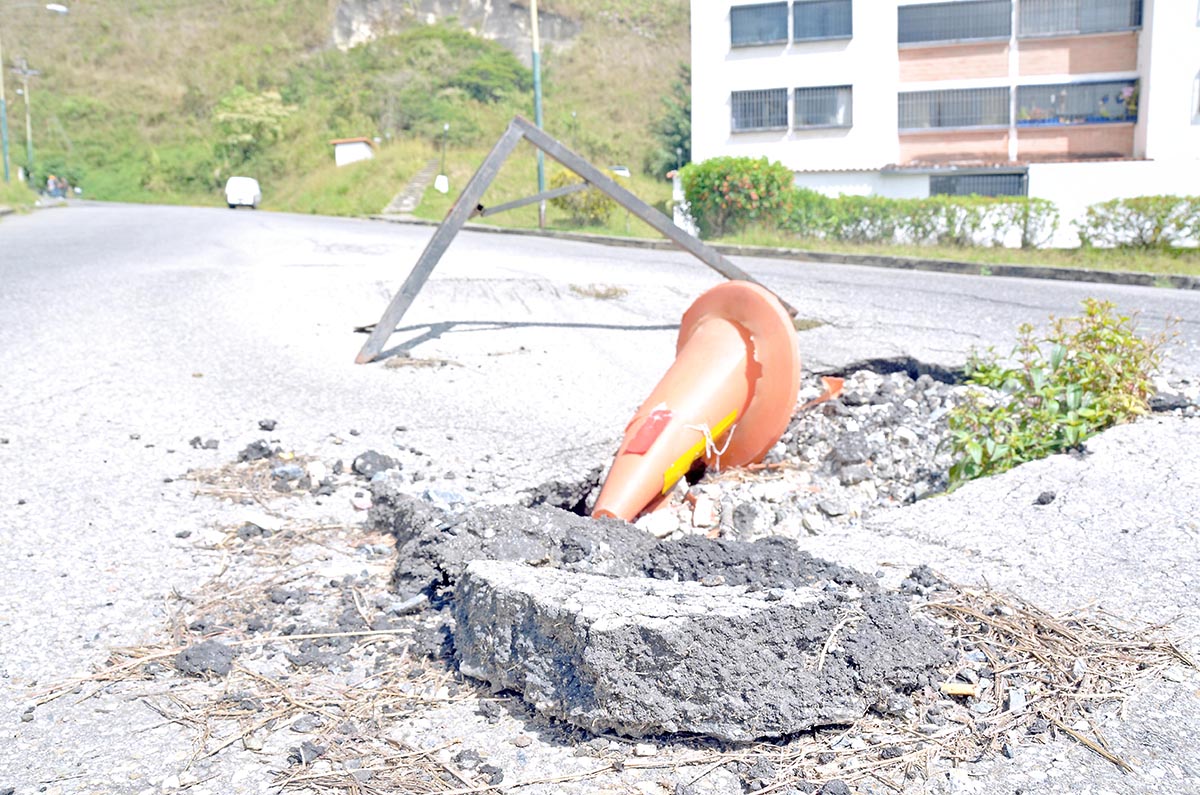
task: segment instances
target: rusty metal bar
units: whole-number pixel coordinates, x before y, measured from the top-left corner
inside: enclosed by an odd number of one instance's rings
[[[449,245],[468,219],[476,214],[489,215],[591,187],[601,190],[623,207],[683,249],[728,279],[758,282],[719,253],[676,225],[662,213],[639,199],[600,170],[522,117],[516,116],[470,180],[432,237],[407,278],[371,331],[356,359],[357,364],[375,360]],[[586,181],[487,209],[480,204],[480,199],[522,137]],[[786,312],[794,318],[798,311],[777,295]]]
[[[503,163],[523,137],[523,130],[513,122],[508,127],[454,203],[443,222],[437,229],[401,288],[393,298],[356,357],[356,363],[366,363],[374,360],[379,354],[454,237],[477,207],[482,196],[495,177]]]
[[[571,194],[589,188],[588,182],[580,182],[543,192],[536,195],[516,200],[492,207],[484,207],[476,212],[478,216],[485,217],[531,204]]]
[[[607,176],[599,169],[523,118],[517,115],[511,123],[523,132],[525,138],[552,158],[607,194],[623,207],[676,244],[728,279],[749,281],[758,284],[756,280],[713,249],[678,227],[666,216],[640,199]],[[795,317],[799,312],[783,299],[776,295],[790,316]]]

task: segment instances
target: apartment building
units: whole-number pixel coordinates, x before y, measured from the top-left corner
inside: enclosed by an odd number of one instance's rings
[[[1088,204],[1114,197],[1160,193],[1200,193],[1200,0],[950,0],[942,3],[901,0],[794,0],[753,4],[692,0],[692,153],[697,161],[720,155],[766,156],[795,170],[798,183],[827,192],[917,197],[939,194],[1030,195],[1056,200],[1067,222]],[[1072,243],[1070,224],[1064,222],[1059,244]]]

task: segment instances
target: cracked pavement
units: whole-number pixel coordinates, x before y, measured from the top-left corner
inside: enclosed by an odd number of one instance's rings
[[[376,320],[433,230],[360,221],[214,209],[80,204],[0,221],[0,445],[0,650],[0,791],[152,793],[191,756],[193,737],[134,702],[110,695],[76,706],[64,700],[21,719],[37,688],[91,670],[111,648],[160,638],[174,591],[188,593],[223,564],[177,535],[237,519],[237,507],[195,496],[180,476],[189,468],[220,465],[259,436],[257,420],[274,416],[287,447],[327,458],[390,447],[396,426],[455,476],[452,486],[502,498],[544,480],[585,472],[611,455],[627,419],[671,360],[677,320],[692,299],[720,278],[684,254],[475,233],[461,234],[389,343],[417,358],[451,362],[459,366],[396,369],[352,364],[363,338],[351,329]],[[979,576],[1066,608],[1100,598],[1116,612],[1163,621],[1182,611],[1181,627],[1196,630],[1194,586],[1183,579],[1196,569],[1195,424],[1163,422],[1156,436],[1142,437],[1142,425],[1098,442],[1092,459],[1111,468],[1085,477],[1084,463],[1046,462],[1013,472],[999,496],[972,488],[897,514],[866,535],[814,539],[813,551],[850,564],[920,560],[963,580]],[[959,367],[971,345],[987,342],[1004,351],[1019,325],[1073,312],[1085,296],[1109,298],[1153,324],[1172,314],[1186,319],[1169,366],[1175,375],[1200,379],[1200,292],[966,276],[743,258],[737,263],[823,325],[799,335],[806,369],[825,372],[879,357],[905,356],[943,367]],[[1142,762],[1140,778],[1114,778],[1112,767],[1077,746],[1047,746],[1048,758],[1020,757],[988,766],[979,792],[1054,792],[1060,777],[1020,778],[1057,762],[1092,792],[1182,791],[1196,780],[1200,687],[1193,678],[1148,686],[1113,741]],[[209,792],[259,791],[264,785],[252,754],[231,751],[216,760]],[[1028,513],[1026,476],[1055,482],[1063,501],[1050,512]],[[628,294],[610,302],[578,295],[571,285],[622,286]],[[1116,506],[1101,500],[1126,488],[1147,499]],[[216,451],[188,447],[195,434],[220,441]],[[329,506],[337,520],[355,520],[349,506]]]

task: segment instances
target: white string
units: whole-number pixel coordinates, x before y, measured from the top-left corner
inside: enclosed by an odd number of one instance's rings
[[[725,454],[731,441],[734,431],[737,427],[736,422],[731,426],[723,446],[718,451],[710,427],[706,422],[700,425],[684,425],[686,429],[695,430],[703,434],[705,441],[705,458],[711,457],[715,459],[714,467],[715,471],[720,472],[720,457]]]

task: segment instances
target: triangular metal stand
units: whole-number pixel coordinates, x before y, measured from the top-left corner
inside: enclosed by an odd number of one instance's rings
[[[522,117],[516,116],[461,193],[428,243],[410,274],[373,329],[357,357],[357,363],[367,363],[376,359],[451,242],[469,218],[477,214],[488,215],[563,195],[592,186],[602,191],[623,207],[728,279],[756,281],[716,251],[677,226],[662,213],[639,199],[584,159]],[[523,138],[583,179],[584,183],[559,188],[492,208],[484,208],[479,202],[507,158]],[[796,310],[780,298],[781,303],[793,317]]]

